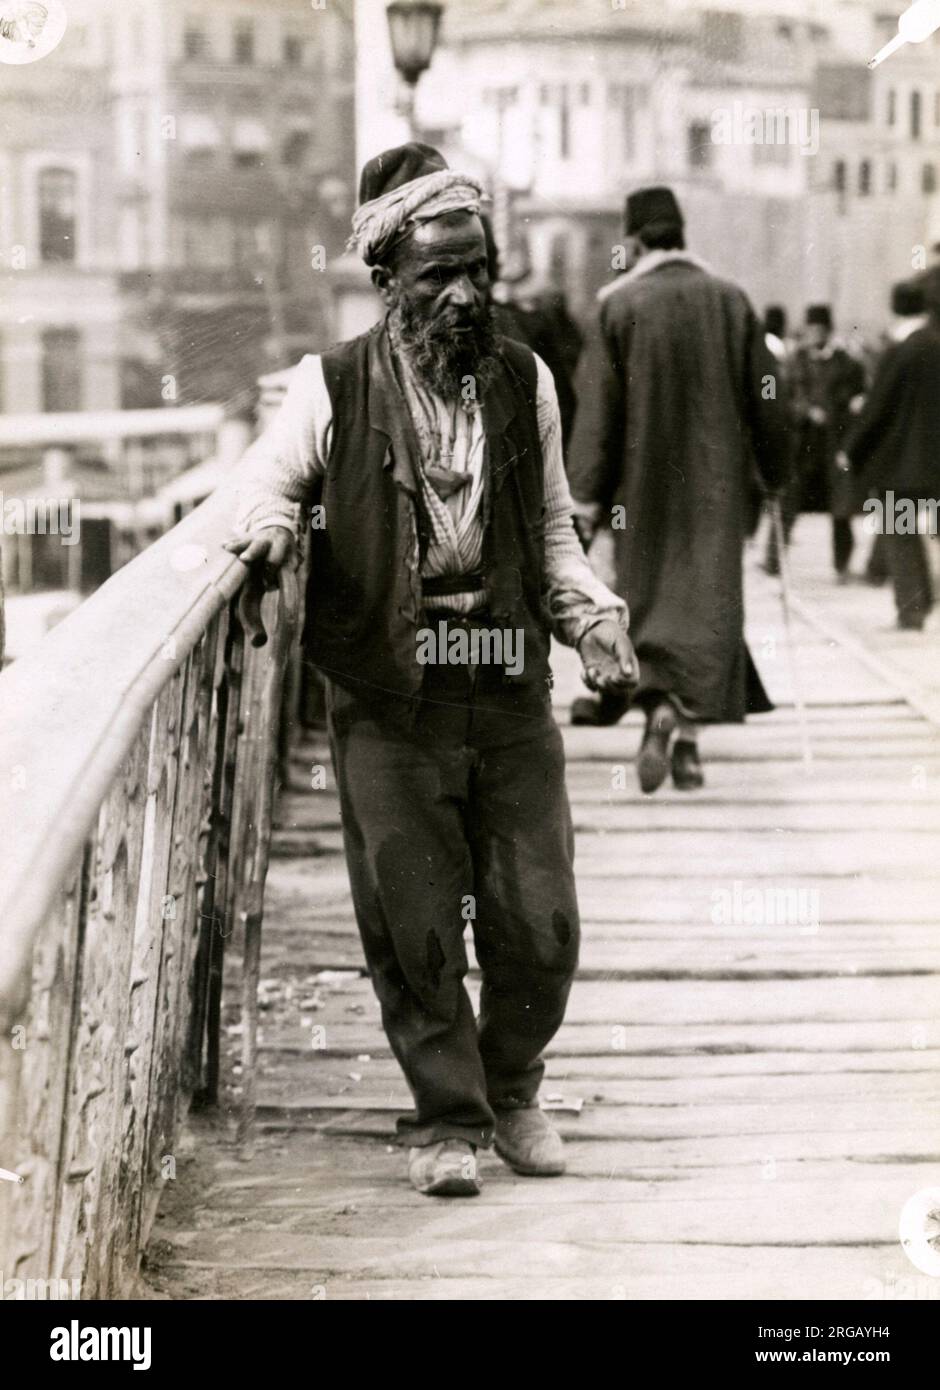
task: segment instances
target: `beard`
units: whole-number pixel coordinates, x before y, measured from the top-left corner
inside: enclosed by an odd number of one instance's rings
[[[494,377],[499,363],[499,353],[493,308],[489,302],[459,312],[445,309],[431,316],[407,297],[401,296],[393,304],[390,311],[390,330],[396,346],[406,354],[411,368],[424,387],[444,400],[473,399],[482,396]],[[468,377],[472,378],[473,395],[467,396]]]

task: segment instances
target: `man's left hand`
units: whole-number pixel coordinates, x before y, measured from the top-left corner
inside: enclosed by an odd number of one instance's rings
[[[580,641],[579,648],[583,668],[582,679],[589,689],[600,692],[605,691],[623,694],[632,693],[639,681],[639,664],[631,642],[620,623],[613,619],[604,619],[587,631]]]

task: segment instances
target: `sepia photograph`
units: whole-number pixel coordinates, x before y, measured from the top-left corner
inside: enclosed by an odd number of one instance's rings
[[[297,1302],[621,1302],[637,1335],[700,1338],[741,1363],[906,1364],[940,1302],[940,0],[6,0],[0,0],[0,1290],[35,1362],[115,1362],[158,1373],[181,1361],[182,1303],[201,1307],[239,1370],[237,1304],[264,1302],[269,1353],[296,1334]]]

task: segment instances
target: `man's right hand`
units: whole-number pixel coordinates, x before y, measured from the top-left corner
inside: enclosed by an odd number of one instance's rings
[[[279,572],[284,568],[292,569],[296,566],[297,554],[294,533],[285,527],[271,526],[262,529],[250,537],[237,536],[224,543],[224,547],[244,562],[249,568],[248,578],[242,590],[239,602],[239,614],[251,644],[256,647],[263,646],[268,639],[260,611],[264,592],[277,589]]]
[[[294,534],[290,529],[279,526],[269,526],[248,537],[235,537],[224,543],[224,548],[237,556],[252,569],[255,575],[260,575],[265,590],[277,589],[279,571],[285,566],[292,567],[296,562],[296,547]]]

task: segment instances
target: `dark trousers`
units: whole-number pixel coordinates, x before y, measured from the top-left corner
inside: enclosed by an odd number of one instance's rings
[[[855,543],[851,519],[839,517],[832,517],[832,550],[834,567],[837,573],[845,573],[848,569]],[[768,531],[765,559],[765,569],[772,574],[779,573],[779,558],[776,532],[771,521]],[[782,518],[785,541],[788,545],[796,517],[795,513],[782,507]]]
[[[357,919],[386,1033],[414,1097],[415,1113],[398,1121],[400,1141],[421,1146],[454,1136],[484,1147],[492,1142],[495,1110],[534,1104],[544,1068],[540,1054],[561,1024],[577,960],[579,925],[573,873],[573,833],[564,779],[563,747],[544,686],[526,694],[503,684],[497,667],[427,666],[421,702],[413,725],[394,704],[382,711],[334,684],[328,684],[327,708],[334,765],[340,797],[347,862]],[[468,966],[463,934],[469,922],[483,979],[478,1023],[464,981]]]
[[[832,521],[832,539],[834,567],[838,575],[847,572],[854,548],[854,535],[850,518],[833,516]]]
[[[890,577],[890,567],[888,559],[886,542],[887,538],[883,533],[877,533],[873,540],[866,567],[866,578],[871,584],[879,585]]]
[[[883,539],[894,589],[899,625],[916,629],[922,625],[933,606],[932,576],[924,538],[918,534],[908,535],[886,534]]]

